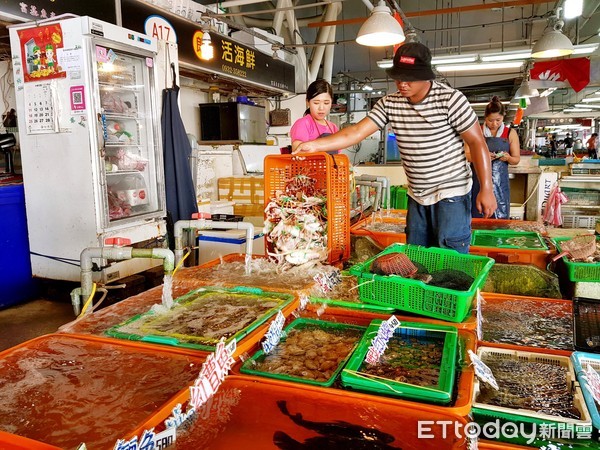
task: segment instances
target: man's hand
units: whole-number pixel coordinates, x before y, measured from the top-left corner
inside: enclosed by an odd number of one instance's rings
[[[482,215],[483,213],[484,218],[488,218],[492,217],[497,208],[497,202],[492,189],[481,189],[476,199],[476,208]]]
[[[292,154],[302,153],[310,153],[319,151],[315,142],[316,141],[309,141],[301,143],[293,150]]]

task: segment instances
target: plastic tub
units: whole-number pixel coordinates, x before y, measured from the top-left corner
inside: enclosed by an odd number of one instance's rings
[[[403,322],[395,331],[392,339],[399,339],[403,343],[402,347],[412,347],[415,341],[424,343],[430,343],[434,340],[441,341],[442,352],[439,365],[435,364],[439,371],[437,383],[420,386],[409,381],[401,382],[388,377],[374,376],[361,372],[365,358],[373,340],[377,336],[382,320],[376,320],[371,323],[352,356],[342,371],[341,378],[343,386],[366,392],[400,397],[423,402],[439,404],[450,404],[452,397],[456,372],[457,332],[456,328],[445,326],[438,326],[419,323]],[[416,360],[421,354],[411,356],[412,360],[408,369],[414,368]],[[429,369],[421,366],[419,360],[416,371]],[[388,353],[386,349],[384,356]]]
[[[600,355],[582,352],[574,352],[571,356],[571,360],[573,364],[576,375],[585,399],[586,404],[589,410],[594,428],[600,429],[600,413],[598,409],[598,406],[592,394],[588,381],[584,375],[587,370],[587,366],[590,365],[596,372],[600,372]]]
[[[265,449],[277,448],[296,449],[370,448],[414,450],[433,448],[437,450],[463,449],[467,447],[464,437],[456,437],[454,432],[443,433],[443,426],[432,421],[445,421],[458,424],[462,429],[468,420],[436,406],[396,400],[379,402],[374,396],[315,386],[302,385],[271,379],[234,375],[227,378],[214,397],[197,411],[198,419],[184,432],[177,432],[176,450],[198,450]],[[160,432],[164,421],[170,414],[170,410],[163,410],[152,417],[146,424]],[[419,421],[427,421],[429,439],[419,436]],[[190,390],[180,392],[178,399],[185,411]]]
[[[23,184],[14,185],[0,186],[0,237],[0,261],[3,261],[0,273],[0,308],[4,308],[29,299],[35,295],[36,287],[32,276],[25,204]]]
[[[267,321],[281,310],[284,315],[289,314],[298,305],[294,297],[289,294],[266,292],[258,288],[237,287],[233,288],[203,287],[175,300],[174,307],[164,314],[150,311],[132,318],[108,330],[106,334],[114,338],[140,341],[191,349],[214,351],[222,333],[227,343],[236,338],[237,346],[234,356],[243,352],[256,341],[260,340],[268,328]],[[196,322],[207,320],[207,313],[212,313],[221,315],[229,320],[226,324],[223,320],[200,329]],[[261,303],[266,304],[276,304],[272,306],[263,306],[256,317],[251,309],[243,315],[235,317],[233,309],[239,309],[238,306],[261,307]],[[226,331],[236,325],[236,321],[243,321],[236,330]],[[224,297],[222,304],[216,304],[220,297]],[[229,316],[224,315],[224,311],[231,311]],[[186,318],[190,319],[194,324],[186,322]],[[202,332],[211,333],[202,336]],[[193,316],[196,311],[199,315]]]
[[[572,327],[573,323],[573,302],[569,300],[553,299],[489,293],[482,293],[484,301],[481,307],[483,318],[482,330],[483,338],[479,345],[517,350],[540,351],[550,354],[569,356],[573,351]],[[542,335],[546,336],[546,340],[542,339]]]
[[[579,411],[581,418],[577,419],[540,413],[527,408],[513,408],[482,403],[477,400],[480,394],[480,380],[475,380],[475,391],[473,401],[473,413],[476,418],[495,419],[501,419],[508,420],[514,423],[545,424],[552,424],[555,428],[560,424],[572,424],[576,426],[591,426],[591,416],[585,403],[581,389],[577,386],[574,368],[569,357],[531,352],[496,348],[478,347],[477,354],[484,363],[490,359],[501,359],[509,361],[537,362],[550,365],[565,367],[567,388],[574,396],[574,405]]]
[[[148,417],[162,407],[170,408],[175,395],[195,380],[206,357],[205,352],[194,355],[175,349],[165,351],[155,346],[126,342],[120,343],[102,338],[52,334],[31,340],[0,353],[0,396],[2,404],[0,419],[0,448],[22,448],[42,450],[51,446],[74,449],[83,441],[90,448],[112,448],[118,439],[125,439],[141,432]],[[22,437],[34,441],[36,445],[32,445]]]
[[[510,263],[533,264],[542,269],[546,269],[548,263],[555,252],[548,247],[538,233],[507,230],[473,230],[469,253],[471,254],[491,257],[498,263]],[[519,246],[518,242],[525,242]]]
[[[576,297],[573,299],[574,315],[573,327],[574,343],[575,349],[586,352],[600,353],[600,300]]]
[[[251,358],[245,361],[240,370],[243,374],[255,375],[288,381],[320,386],[331,386],[334,382],[348,359],[358,344],[366,328],[359,326],[311,319],[299,318],[290,323],[284,330],[284,335],[275,349],[267,356],[263,350],[258,350]],[[331,372],[330,376],[323,380],[313,379],[303,375],[305,371],[313,373],[317,372],[322,374],[324,371],[319,365],[326,362],[325,358],[330,355],[319,356],[315,350],[320,350],[315,348],[313,357],[309,358],[305,355],[296,356],[288,359],[290,353],[286,352],[286,360],[294,366],[297,362],[303,367],[294,372],[302,371],[302,376],[285,373],[281,374],[256,368],[256,364],[263,362],[270,357],[277,358],[292,345],[300,347],[296,344],[286,345],[294,332],[300,333],[309,329],[317,330],[324,337],[320,347],[327,347],[337,334],[349,333],[348,340],[344,345],[347,351],[339,354],[337,366],[330,368],[327,373]],[[308,347],[304,346],[297,351],[304,351]],[[310,341],[308,346],[314,342]],[[309,368],[308,364],[312,364]]]

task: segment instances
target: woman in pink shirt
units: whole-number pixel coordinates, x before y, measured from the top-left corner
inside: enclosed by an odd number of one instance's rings
[[[303,117],[297,120],[293,125],[290,132],[292,143],[292,152],[303,142],[311,141],[317,138],[327,136],[335,133],[340,130],[335,124],[327,120],[326,118],[330,111],[333,100],[333,91],[331,85],[322,78],[313,82],[308,86],[306,94],[307,109]],[[331,152],[332,153],[340,153],[340,150]]]

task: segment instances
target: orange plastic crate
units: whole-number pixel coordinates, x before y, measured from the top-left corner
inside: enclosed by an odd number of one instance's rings
[[[543,270],[547,270],[547,265],[551,262],[551,258],[557,253],[554,248],[547,250],[512,249],[484,247],[470,245],[469,253],[473,255],[486,256],[492,258],[498,263],[531,264]]]
[[[481,450],[524,450],[533,449],[539,447],[533,447],[523,446],[501,442],[490,441],[482,440],[478,440],[478,449]]]
[[[327,229],[328,261],[330,263],[347,260],[350,255],[350,203],[349,178],[350,161],[346,155],[330,155],[326,153],[313,153],[304,155],[269,155],[264,158],[265,196],[266,203],[276,196],[278,191],[285,191],[286,184],[295,176],[301,174],[306,174],[316,179],[316,188],[326,190],[327,194],[327,213],[328,225]],[[267,243],[268,251],[273,251],[272,246]]]
[[[517,308],[521,310],[515,313],[520,313],[526,316],[529,311],[534,312],[539,312],[543,311],[550,315],[549,320],[563,318],[572,324],[573,316],[573,302],[569,300],[543,298],[482,292],[485,303],[481,306],[484,321],[482,326],[483,332],[483,340],[478,344],[490,347],[543,353],[562,356],[570,356],[575,348],[568,349],[550,348],[547,345],[543,347],[535,347],[531,345],[524,345],[516,343],[494,342],[486,340],[486,325],[489,319],[486,320],[486,310],[492,309],[503,312],[505,315],[510,308]],[[494,324],[502,328],[501,323],[502,319],[495,317]],[[511,324],[507,322],[504,328],[511,330]],[[570,336],[572,336],[572,330],[564,330]],[[531,332],[536,334],[540,332],[539,330],[531,330]],[[518,320],[517,316],[512,320]],[[505,320],[510,321],[511,317]]]
[[[111,448],[117,440],[140,434],[144,430],[143,422],[160,409],[170,407],[182,388],[193,383],[206,357],[207,352],[182,352],[177,349],[162,350],[158,346],[105,339],[99,337],[58,334],[51,334],[32,339],[0,353],[0,395],[3,399],[3,413],[0,418],[0,449],[17,449],[48,450],[56,448],[74,448],[84,441],[91,448]],[[35,380],[35,384],[23,385],[22,380]],[[7,433],[7,428],[17,434]]]
[[[177,448],[210,450],[292,448],[314,448],[327,449],[337,438],[355,436],[353,440],[347,439],[348,443],[367,448],[385,443],[391,448],[451,450],[467,448],[465,438],[449,433],[443,433],[443,425],[433,425],[432,421],[447,421],[465,426],[467,419],[452,412],[422,403],[394,401],[377,401],[376,397],[342,390],[295,384],[276,380],[240,375],[230,375],[212,398],[196,411],[197,418],[186,432],[177,434]],[[154,415],[145,426],[160,431],[164,426],[164,420],[170,415],[170,411],[164,410]],[[433,438],[423,439],[418,436],[418,421],[428,421]],[[179,395],[182,410],[186,410],[190,390],[184,390]],[[273,442],[280,442],[282,446],[276,446]]]
[[[534,231],[543,236],[547,236],[548,232],[545,226],[541,223],[535,221],[515,220],[510,219],[472,218],[471,225],[473,230],[490,230],[509,229],[527,231]]]
[[[374,219],[370,216],[360,220],[351,227],[350,231],[352,235],[367,236],[371,238],[379,245],[383,247],[386,247],[394,243],[406,243],[406,233],[401,233],[377,231],[371,231],[365,227],[373,221],[381,223],[405,223],[405,219],[395,218],[390,217],[390,218],[383,217]]]

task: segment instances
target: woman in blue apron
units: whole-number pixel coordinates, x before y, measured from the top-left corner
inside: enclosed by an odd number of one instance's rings
[[[520,145],[517,132],[504,125],[504,118],[506,114],[505,107],[495,95],[486,107],[484,115],[483,133],[489,150],[492,163],[492,172],[493,190],[497,203],[497,209],[493,218],[502,219],[508,219],[510,210],[510,196],[508,170],[508,165],[517,165],[520,160]],[[474,173],[473,177],[472,200],[476,199],[480,187],[477,177]],[[473,200],[472,217],[484,217],[477,210]],[[470,157],[468,147],[466,147],[467,157]]]

